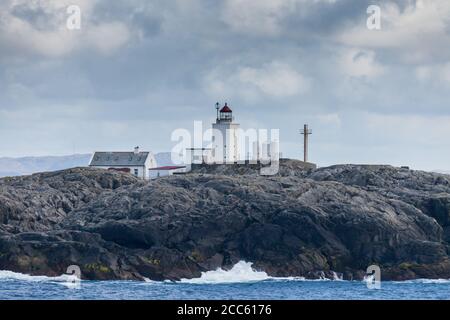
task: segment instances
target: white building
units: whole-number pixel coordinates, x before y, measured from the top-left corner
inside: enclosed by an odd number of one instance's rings
[[[183,166],[171,165],[169,166],[164,166],[152,168],[149,169],[149,178],[151,179],[155,179],[160,177],[169,176],[170,176],[174,174],[185,173],[186,171],[186,166]]]
[[[212,124],[213,129],[212,142],[212,158],[219,163],[235,163],[240,160],[239,145],[239,124],[233,122],[232,111],[226,103],[219,112],[218,103],[216,106],[218,112],[216,122]]]
[[[136,147],[134,152],[95,152],[90,162],[89,166],[103,169],[120,171],[130,173],[137,177],[144,179],[150,179],[149,169],[156,167],[156,161],[153,154],[150,152],[143,152],[139,151],[139,147]]]

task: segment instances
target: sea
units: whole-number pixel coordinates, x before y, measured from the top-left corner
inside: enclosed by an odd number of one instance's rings
[[[196,300],[213,299],[226,300],[374,300],[450,300],[450,279],[422,279],[407,281],[383,281],[376,287],[370,279],[363,281],[345,281],[336,276],[333,280],[328,279],[308,280],[301,278],[276,278],[268,276],[265,272],[259,272],[252,269],[251,263],[241,261],[230,270],[224,270],[220,269],[203,273],[201,277],[196,279],[184,279],[176,282],[168,281],[160,282],[148,280],[144,281],[94,281],[80,280],[72,275],[64,275],[57,277],[33,276],[6,271],[0,271],[0,300]]]

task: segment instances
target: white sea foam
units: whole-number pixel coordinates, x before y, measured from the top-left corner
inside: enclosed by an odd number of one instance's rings
[[[4,270],[0,270],[0,281],[5,280],[17,280],[21,281],[40,282],[57,282],[62,283],[66,285],[78,282],[80,281],[76,275],[68,275],[64,274],[60,276],[53,277],[43,276],[35,276]]]
[[[332,280],[337,281],[343,281],[343,274],[339,274],[333,271],[332,270],[333,278]]]
[[[146,277],[143,277],[144,283],[160,283],[160,281],[158,281],[152,280]]]
[[[375,281],[375,276],[373,275],[366,275],[365,277],[364,275],[363,282],[369,283],[373,283],[374,279]]]
[[[225,270],[220,268],[213,271],[203,272],[200,278],[188,279],[181,279],[180,283],[203,284],[226,283],[234,283],[253,282],[269,280],[306,280],[302,277],[285,277],[287,278],[273,277],[269,276],[266,272],[257,271],[252,268],[252,263],[241,261],[236,264],[229,270]]]
[[[431,284],[450,284],[450,279],[415,279],[415,280],[397,281],[394,282],[397,283],[405,283],[403,284],[412,283]]]

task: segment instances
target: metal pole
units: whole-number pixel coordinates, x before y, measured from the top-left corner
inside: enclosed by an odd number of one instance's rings
[[[305,124],[304,127],[304,129],[300,132],[303,136],[304,134],[304,162],[308,162],[308,143],[309,135],[312,134],[312,131],[309,129],[307,124]]]
[[[304,126],[304,162],[308,162],[308,126],[306,123]]]
[[[217,116],[216,120],[218,121],[219,119],[219,102],[217,102],[215,106],[216,106],[216,110]]]

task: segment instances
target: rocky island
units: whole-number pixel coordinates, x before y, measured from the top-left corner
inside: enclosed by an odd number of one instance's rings
[[[143,181],[129,174],[89,168],[79,168],[0,179],[0,269],[36,275],[56,276],[65,273],[69,265],[79,265],[84,279],[171,280],[199,277],[203,272],[219,268],[228,269],[240,261],[252,262],[254,268],[273,276],[302,276],[307,278],[334,277],[337,273],[345,279],[362,279],[368,266],[375,263],[381,267],[383,280],[400,280],[423,278],[450,278],[450,176],[446,175],[378,165],[340,165],[317,169],[305,167],[297,160],[282,160],[279,174],[275,176],[259,176],[255,170],[195,170],[191,173]]]

